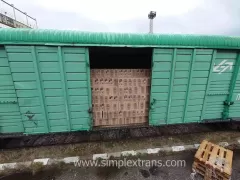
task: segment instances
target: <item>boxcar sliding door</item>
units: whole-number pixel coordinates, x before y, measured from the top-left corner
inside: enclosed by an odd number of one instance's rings
[[[86,48],[53,46],[6,46],[6,49],[15,88],[22,117],[22,121],[25,133],[31,134],[36,133],[61,132],[83,130],[90,130],[92,121],[89,112],[91,105],[90,75],[89,66],[88,51]]]
[[[239,72],[240,59],[238,51],[226,50],[204,49],[176,49],[154,49],[152,61],[152,78],[150,104],[150,117],[149,121],[151,125],[171,124],[197,122],[227,120],[231,118],[240,119],[239,103],[240,99]]]

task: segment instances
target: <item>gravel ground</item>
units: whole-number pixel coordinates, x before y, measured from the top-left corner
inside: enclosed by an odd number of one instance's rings
[[[220,132],[200,133],[190,134],[178,136],[164,136],[152,138],[146,138],[132,139],[117,141],[96,142],[86,143],[67,145],[61,145],[45,147],[31,148],[26,148],[11,150],[2,150],[0,157],[0,163],[28,161],[38,158],[58,158],[70,156],[83,156],[90,157],[94,154],[103,153],[116,152],[128,150],[136,150],[140,149],[153,148],[167,146],[190,144],[199,143],[199,144],[205,139],[215,143],[223,141],[231,142],[235,142],[240,136],[240,132],[232,131],[218,131]]]
[[[0,178],[2,180],[55,180],[89,180],[87,179],[96,180],[129,180],[127,179],[136,180],[183,180],[190,180],[191,170],[192,164],[195,151],[184,152],[171,154],[164,154],[156,156],[149,156],[141,157],[141,159],[156,160],[162,160],[163,163],[167,160],[185,160],[187,166],[183,167],[161,167],[151,166],[126,168],[122,168],[118,169],[117,167],[101,168],[78,168],[73,166],[69,166],[61,169],[54,169],[46,171],[41,172],[34,175],[26,173],[14,174],[12,176],[4,177]],[[233,171],[232,180],[240,180],[240,150],[234,151],[233,167]],[[199,176],[195,176],[194,180],[203,179]]]

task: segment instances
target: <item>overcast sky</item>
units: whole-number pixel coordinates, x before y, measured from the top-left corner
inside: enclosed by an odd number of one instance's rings
[[[240,0],[66,0],[5,0],[18,8],[26,12],[37,19],[39,28],[49,29],[71,29],[84,31],[125,32],[147,33],[149,30],[149,21],[147,17],[150,10],[157,11],[157,16],[154,20],[154,33],[167,33],[202,34],[213,34],[236,35],[240,35]],[[1,5],[0,9],[7,9]],[[24,20],[26,18],[20,17]]]

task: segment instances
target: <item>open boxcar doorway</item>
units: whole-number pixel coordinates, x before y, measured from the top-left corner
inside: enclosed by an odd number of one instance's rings
[[[136,48],[114,47],[93,47],[89,49],[90,60],[91,78],[92,97],[93,111],[93,126],[98,127],[109,127],[128,126],[148,124],[149,108],[150,89],[152,50],[151,48]]]

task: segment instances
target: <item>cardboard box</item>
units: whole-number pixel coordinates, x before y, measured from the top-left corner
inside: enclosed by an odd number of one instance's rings
[[[113,86],[118,87],[119,86],[118,79],[116,78],[114,79],[113,80]]]
[[[93,113],[94,119],[103,119],[103,112],[101,111],[96,111]]]
[[[128,93],[129,95],[133,95],[134,94],[133,89],[132,87],[128,87]]]
[[[104,96],[98,96],[99,98],[99,103],[104,104]]]
[[[129,95],[129,88],[128,87],[124,87],[124,95]]]
[[[100,97],[97,95],[93,95],[92,97],[93,103],[100,103]]]
[[[118,88],[118,94],[119,96],[123,96],[124,94],[124,89],[125,88],[122,87]]]
[[[113,69],[110,69],[109,72],[110,76],[108,77],[115,78],[117,77],[117,71]]]
[[[123,118],[123,111],[119,111],[118,114],[118,118]]]
[[[143,121],[145,116],[148,116],[149,99],[150,87],[150,79],[149,75],[151,71],[148,69],[96,69],[91,71],[91,76],[92,90],[93,111],[94,122],[96,120],[96,124],[103,125],[113,125],[134,124]]]
[[[144,94],[149,95],[150,93],[150,87],[148,85],[146,88],[146,93]]]
[[[124,78],[123,81],[123,87],[128,87],[128,79]]]
[[[114,96],[118,96],[119,95],[118,88],[117,87],[113,87],[112,90],[112,95]]]
[[[137,80],[137,85],[139,88],[142,84],[142,80],[143,79],[139,78]]]
[[[137,86],[137,78],[134,78],[132,81],[132,86],[138,87]]]
[[[118,87],[124,87],[124,79],[123,78],[119,78],[118,81]]]
[[[132,88],[133,90],[133,95],[137,95],[139,92],[138,91],[139,87],[134,87]]]
[[[131,117],[137,117],[137,112],[138,111],[135,110],[131,111]]]
[[[128,118],[124,118],[125,125],[126,124],[131,124],[131,118],[127,117]]]
[[[123,111],[123,118],[124,118],[128,117],[129,113],[128,115],[128,111]]]
[[[120,117],[118,116],[119,112],[120,111],[111,111],[107,113],[108,115],[108,119],[116,118]]]
[[[92,84],[92,86],[93,88],[98,86],[100,84],[100,80],[97,78],[92,78],[92,82],[91,80]]]
[[[124,118],[118,118],[119,120],[119,125],[124,125],[125,123]]]
[[[108,120],[112,123],[109,123],[114,126],[116,125],[116,126],[120,124],[119,122],[119,118],[112,118],[114,119],[110,119]]]
[[[141,100],[142,101],[138,101],[138,109],[141,110],[145,110],[146,108],[146,102]]]
[[[131,69],[127,69],[127,76],[131,78],[133,76],[132,72],[134,71]]]
[[[103,112],[103,116],[102,114],[103,118],[102,116],[103,119],[108,119],[108,112],[104,111]]]
[[[125,109],[125,103],[119,103],[119,111],[124,111]]]
[[[131,102],[125,102],[124,105],[124,110],[129,111],[133,109]]]
[[[110,75],[110,69],[104,69],[102,70],[103,72],[103,77],[108,77],[109,79]]]
[[[102,97],[104,98],[104,103],[107,104],[105,103],[110,103],[110,98],[113,96],[106,96]]]
[[[110,108],[111,106],[111,111],[119,111],[119,105],[117,101],[116,102],[112,102]]]
[[[136,117],[140,117],[145,116],[145,110],[138,110],[137,113]]]
[[[96,77],[100,77],[101,75],[101,70],[100,69],[96,69],[95,68],[94,73]]]
[[[111,104],[109,103],[105,103],[104,106],[104,111],[107,112],[111,111]]]
[[[99,104],[92,104],[93,113],[94,112],[99,111],[100,107],[99,109]]]

